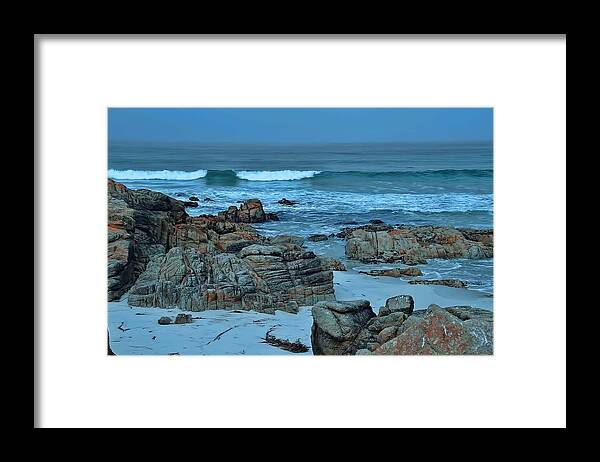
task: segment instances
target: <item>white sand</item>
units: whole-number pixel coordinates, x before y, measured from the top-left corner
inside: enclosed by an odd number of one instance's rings
[[[311,355],[310,344],[310,334],[312,319],[310,307],[301,307],[298,315],[279,311],[272,315],[249,311],[238,313],[222,310],[187,312],[195,318],[191,324],[157,325],[158,318],[169,315],[174,321],[176,314],[183,311],[174,309],[129,307],[125,296],[123,301],[108,303],[108,318],[111,346],[116,355],[165,355],[177,353],[181,355],[222,355],[226,354],[267,355],[295,354],[302,355]],[[337,300],[368,299],[376,313],[389,297],[402,294],[409,294],[414,298],[416,309],[423,309],[433,302],[441,306],[468,305],[491,310],[493,298],[476,291],[429,285],[411,285],[399,278],[367,276],[351,270],[346,272],[334,272],[334,287]],[[278,338],[293,341],[299,340],[310,348],[307,353],[292,353],[262,342],[267,330]],[[219,339],[215,340],[218,335],[230,328]],[[126,331],[120,330],[119,325]]]
[[[436,304],[443,307],[448,306],[465,305],[492,310],[493,298],[478,291],[466,289],[454,288],[438,285],[413,285],[400,278],[370,276],[350,270],[346,272],[334,272],[334,287],[337,300],[346,300],[365,299],[369,300],[374,311],[378,313],[379,308],[385,305],[387,299],[394,296],[404,294],[411,295],[415,302],[415,309],[425,309],[431,304]]]
[[[293,354],[289,352],[261,342],[268,330],[274,328],[271,333],[278,338],[293,341],[299,339],[310,348],[307,353],[293,353],[297,354],[312,354],[310,347],[310,333],[312,318],[309,307],[302,307],[297,315],[279,311],[272,315],[248,311],[239,313],[223,310],[214,310],[198,312],[187,312],[195,318],[191,324],[158,325],[158,319],[163,316],[170,316],[174,321],[176,314],[184,312],[177,309],[149,308],[129,307],[126,299],[122,301],[109,303],[108,314],[111,347],[116,355],[156,354],[165,355],[176,353],[183,355],[217,355],[246,354],[250,355]],[[214,340],[219,334],[230,328],[218,340]],[[122,331],[119,326],[128,330]]]

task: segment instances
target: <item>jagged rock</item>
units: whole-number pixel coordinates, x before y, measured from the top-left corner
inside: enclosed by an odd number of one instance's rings
[[[121,184],[109,179],[107,184],[108,202],[108,227],[107,231],[108,275],[108,301],[119,299],[131,286],[133,282],[144,269],[150,257],[155,254],[164,252],[168,237],[168,230],[177,223],[184,221],[187,216],[184,203],[160,193],[147,190],[130,190]]]
[[[163,194],[148,190],[131,190],[121,184],[108,179],[108,232],[107,237],[108,265],[108,301],[119,299],[132,285],[137,278],[144,270],[152,257],[164,255],[170,248],[177,246],[194,248],[202,253],[237,251],[250,241],[256,243],[262,240],[253,228],[245,224],[228,222],[221,218],[211,216],[189,217],[185,210],[185,203]]]
[[[328,240],[328,236],[324,234],[316,234],[308,237],[307,239],[312,242],[315,242]]]
[[[354,341],[368,321],[375,316],[368,301],[363,300],[355,301],[319,302],[312,307],[313,322],[311,333],[312,352],[316,355],[344,355],[356,353],[357,348]]]
[[[344,264],[339,260],[335,258],[331,257],[320,257],[323,265],[326,269],[327,268],[332,271],[345,271],[347,270]]]
[[[391,262],[402,261],[411,263],[415,261],[422,262],[429,258],[468,258],[472,259],[493,257],[493,232],[489,230],[468,230],[437,226],[401,226],[396,228],[386,225],[368,225],[363,227],[345,229],[337,235],[346,239],[346,255],[350,258],[366,262]]]
[[[179,324],[192,323],[192,317],[190,314],[180,313],[176,315],[175,324]]]
[[[185,211],[185,203],[156,192],[145,190],[129,190],[124,185],[108,180],[108,249],[109,301],[117,299],[130,288],[129,303],[133,306],[179,307],[184,310],[197,311],[207,309],[253,309],[270,313],[279,308],[292,313],[298,311],[299,304],[312,305],[318,301],[334,299],[332,272],[316,255],[301,248],[302,239],[289,236],[268,239],[260,237],[251,226],[214,216],[189,217]],[[246,201],[239,209],[237,219],[260,219],[262,208],[259,201]]]
[[[190,201],[200,202],[198,201],[201,200],[197,197],[195,196],[191,196],[187,199]]]
[[[298,204],[298,201],[289,200],[285,198],[281,198],[277,203],[282,205],[291,206]]]
[[[183,202],[185,207],[191,207],[193,208],[198,207],[198,203],[193,201],[185,201]]]
[[[451,307],[444,309],[436,305],[430,305],[423,318],[420,318],[396,337],[383,344],[372,353],[386,355],[470,355],[493,354],[493,314],[485,310],[469,307]]]
[[[401,277],[410,276],[421,276],[422,274],[421,270],[417,268],[394,268],[392,269],[377,269],[366,271],[359,271],[360,273],[367,274],[371,276]]]
[[[154,257],[131,289],[129,295],[129,303],[133,306],[177,307],[187,311],[200,311],[208,309],[242,309],[273,313],[276,308],[296,313],[299,305],[312,305],[318,301],[334,299],[332,272],[324,267],[318,257],[294,244],[269,245],[253,244],[242,248],[238,254],[226,253],[202,253],[192,248],[173,247],[164,255]]]
[[[167,325],[172,323],[172,318],[166,316],[162,316],[158,321],[158,324],[163,325]]]
[[[265,213],[262,203],[259,199],[248,199],[250,200],[243,201],[238,208],[234,206],[230,206],[227,211],[219,212],[218,216],[228,221],[236,223],[261,223],[270,220],[279,220],[278,216],[274,213]]]
[[[409,284],[437,285],[441,285],[456,288],[466,288],[467,284],[463,281],[455,279],[450,279],[428,280],[420,280],[416,279],[418,280],[413,280],[409,281]]]

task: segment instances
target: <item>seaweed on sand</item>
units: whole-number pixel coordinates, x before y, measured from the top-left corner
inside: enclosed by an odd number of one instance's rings
[[[271,334],[272,328],[265,335],[263,342],[284,350],[289,351],[293,353],[300,353],[309,351],[309,348],[298,339],[294,342],[290,342],[289,340],[285,339],[280,339]]]

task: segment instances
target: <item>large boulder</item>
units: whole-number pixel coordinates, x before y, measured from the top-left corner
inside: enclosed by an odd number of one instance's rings
[[[413,313],[414,307],[414,301],[411,295],[399,295],[386,299],[385,307],[380,310],[379,315],[386,315],[397,312],[402,312],[409,316]]]
[[[368,301],[364,300],[351,301],[321,302],[314,305],[312,309],[313,323],[311,331],[311,341],[313,353],[317,355],[344,355],[355,354],[357,350],[355,342],[356,338],[370,319],[375,316]]]
[[[385,225],[370,225],[351,229],[344,230],[339,236],[346,239],[346,255],[350,258],[366,262],[396,262],[401,261],[411,264],[424,261],[430,258],[466,258],[473,259],[493,257],[493,232],[489,230],[469,230],[438,226],[402,226],[395,228]]]
[[[372,354],[381,355],[486,355],[493,354],[493,312],[470,307],[450,307],[445,309],[435,305],[430,305],[422,318],[417,318],[402,330],[397,332],[397,336],[387,341],[374,350]]]

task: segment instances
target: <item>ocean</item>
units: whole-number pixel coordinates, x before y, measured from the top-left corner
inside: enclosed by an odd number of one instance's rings
[[[253,226],[264,235],[291,234],[307,237],[312,234],[327,234],[339,232],[341,228],[379,219],[389,224],[438,225],[481,229],[493,228],[493,147],[491,142],[395,144],[391,143],[304,145],[179,144],[110,141],[108,156],[108,176],[134,189],[146,188],[162,192],[176,198],[186,200],[193,195],[200,198],[199,208],[188,208],[189,215],[215,214],[245,199],[256,198],[261,200],[266,211],[278,213],[281,220]],[[454,278],[466,281],[471,289],[493,294],[493,260],[460,260],[431,260],[428,265],[420,266],[426,279]],[[344,240],[333,238],[326,241],[306,244],[314,253],[339,257],[352,269],[368,269],[387,265],[368,265],[347,261],[344,256]],[[284,197],[299,202],[294,208],[281,205],[276,202]]]

